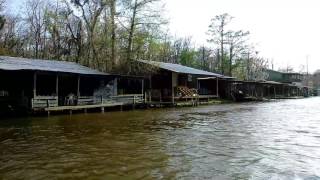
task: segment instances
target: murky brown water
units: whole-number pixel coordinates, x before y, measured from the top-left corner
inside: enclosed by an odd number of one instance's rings
[[[115,112],[103,114],[94,114],[37,118],[13,119],[0,121],[0,179],[67,179],[71,178],[80,179],[212,179],[320,179],[320,98],[312,98],[297,100],[289,100],[267,103],[257,103],[210,106],[205,106],[194,108],[165,109],[122,112]]]

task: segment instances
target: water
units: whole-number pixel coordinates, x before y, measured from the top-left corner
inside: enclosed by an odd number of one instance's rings
[[[320,179],[320,98],[299,99],[264,103],[231,104],[212,106],[203,106],[195,108],[162,109],[82,115],[45,117],[4,120],[0,121],[0,179],[68,179],[72,178],[81,179],[215,179]]]

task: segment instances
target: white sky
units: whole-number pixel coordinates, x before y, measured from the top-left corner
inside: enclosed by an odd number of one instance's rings
[[[256,47],[262,56],[274,60],[275,69],[282,67],[287,67],[287,64],[293,67],[298,71],[301,64],[306,65],[307,54],[309,57],[309,71],[312,72],[320,68],[320,56],[319,52],[320,34],[320,0],[165,0],[167,12],[170,20],[170,29],[171,33],[179,37],[188,36],[192,36],[194,41],[200,45],[205,44],[208,37],[206,34],[211,18],[222,13],[228,13],[234,17],[233,23],[232,27],[236,30],[241,29],[251,31],[251,41],[258,45]]]
[[[306,57],[309,56],[309,71],[312,72],[320,68],[320,55],[319,51],[320,35],[320,0],[163,0],[166,5],[166,12],[163,13],[170,19],[169,29],[171,33],[179,37],[192,36],[194,41],[199,45],[206,44],[207,35],[206,34],[211,18],[222,13],[228,13],[235,17],[232,27],[236,30],[241,29],[251,31],[251,39],[252,43],[257,44],[256,48],[262,56],[274,60],[275,69],[289,65],[293,67],[298,71],[301,64],[306,66]],[[25,0],[7,0],[8,7],[15,7],[18,11]]]

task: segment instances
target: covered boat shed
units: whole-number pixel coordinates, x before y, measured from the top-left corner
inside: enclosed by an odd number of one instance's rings
[[[84,109],[97,106],[102,107],[121,103],[123,99],[130,97],[123,95],[119,96],[118,89],[118,80],[127,78],[102,72],[72,62],[49,60],[45,60],[21,58],[0,56],[0,105],[5,109],[27,109],[35,111],[41,110],[50,111],[79,109]],[[143,98],[142,88],[140,85],[139,95],[139,99]]]
[[[177,64],[153,61],[139,60],[141,64],[145,65],[145,68],[154,70],[148,74],[149,76],[148,99],[150,103],[156,101],[165,103],[169,103],[176,104],[174,103],[181,100],[196,99],[198,100],[203,99],[217,98],[220,96],[220,92],[223,91],[224,86],[221,86],[222,82],[233,78],[219,74],[201,70]]]

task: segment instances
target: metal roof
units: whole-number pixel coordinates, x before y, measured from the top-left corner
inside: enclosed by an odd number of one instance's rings
[[[153,61],[141,60],[137,60],[140,62],[154,66],[158,67],[159,68],[174,72],[178,73],[189,74],[199,75],[210,76],[218,77],[223,78],[233,78],[231,77],[223,76],[223,75],[206,71],[201,70],[185,66],[178,64],[168,63]]]
[[[284,84],[279,82],[273,81],[262,81],[264,80],[260,81],[262,80],[258,81],[250,81],[238,80],[234,80],[230,82],[240,83],[244,83],[259,84],[267,84],[271,85],[269,84],[276,85],[286,85]]]
[[[26,70],[41,71],[60,72],[77,74],[90,75],[109,75],[109,74],[98,71],[81,65],[73,62],[60,61],[52,60],[29,59],[26,58],[14,57],[0,56],[0,70]]]

